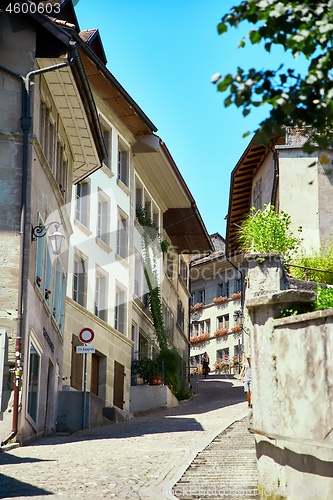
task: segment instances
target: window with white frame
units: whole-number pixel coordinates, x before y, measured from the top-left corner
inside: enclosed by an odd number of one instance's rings
[[[199,290],[198,293],[198,302],[201,303],[205,304],[205,290],[203,289],[204,290]]]
[[[188,268],[186,263],[183,257],[180,254],[179,259],[179,274],[182,280],[186,287],[187,287],[188,281]]]
[[[108,245],[110,244],[110,201],[108,197],[99,189],[98,196],[98,202],[97,225],[97,237],[101,240]]]
[[[224,315],[220,316],[217,319],[217,329],[219,330],[223,328],[224,328],[227,330],[229,330],[229,314]]]
[[[60,332],[63,333],[64,323],[64,311],[65,307],[66,287],[66,275],[63,269],[61,262],[57,260],[55,267],[54,278],[54,282],[53,291],[54,289],[53,298],[53,315],[54,319],[58,326]]]
[[[257,211],[261,209],[262,209],[262,179],[259,179],[255,184],[253,190],[253,205]]]
[[[174,316],[172,312],[169,307],[165,304],[163,302],[162,307],[162,311],[165,328],[169,335],[171,339],[172,341],[174,337]]]
[[[106,125],[102,120],[101,122],[101,127],[105,145],[107,153],[107,157],[102,159],[105,166],[107,166],[111,171],[112,169],[112,129]]]
[[[127,147],[122,143],[120,139],[118,141],[118,179],[124,183],[128,188],[129,186],[129,151]]]
[[[29,363],[28,384],[27,407],[27,413],[36,424],[38,423],[38,413],[39,399],[40,377],[40,359],[41,357],[35,345],[30,341],[29,352]]]
[[[87,263],[86,259],[82,258],[80,255],[76,254],[74,260],[73,286],[73,300],[75,301],[84,307],[86,307],[87,283]]]
[[[115,303],[115,329],[124,334],[126,333],[126,294],[124,290],[119,287],[118,286],[116,290]]]
[[[173,279],[174,269],[174,257],[171,251],[167,252],[166,267],[166,271],[167,275],[171,280]]]
[[[86,181],[81,181],[76,186],[76,214],[75,216],[77,220],[85,226],[89,228],[89,204],[90,184]]]
[[[106,276],[97,270],[96,271],[95,297],[95,315],[101,319],[107,322],[108,310],[107,306],[108,302],[108,280]]]
[[[59,140],[57,144],[56,159],[56,163],[55,174],[57,183],[62,196],[65,200],[65,194],[67,185],[68,171],[68,162],[64,152],[64,148],[61,142]]]
[[[184,330],[184,308],[182,303],[179,299],[178,301],[177,310],[177,325],[183,332]]]
[[[128,256],[128,223],[127,216],[120,211],[118,211],[117,232],[117,254],[123,258],[125,260]]]
[[[217,295],[218,297],[223,296],[224,296],[224,288],[225,288],[223,283],[219,283],[221,284],[218,284]]]

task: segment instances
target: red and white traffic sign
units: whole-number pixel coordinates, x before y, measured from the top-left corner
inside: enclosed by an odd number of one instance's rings
[[[95,335],[94,331],[90,328],[88,327],[84,327],[79,333],[79,339],[81,342],[86,344],[92,342],[94,339]]]
[[[229,356],[228,355],[224,355],[224,361],[228,361],[229,360]]]

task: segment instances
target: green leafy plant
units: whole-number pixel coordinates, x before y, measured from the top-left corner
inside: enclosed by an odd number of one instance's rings
[[[267,1],[250,0],[242,1],[223,16],[218,26],[218,33],[222,35],[231,27],[237,28],[247,23],[251,25],[247,36],[240,40],[239,47],[243,48],[248,43],[262,46],[262,50],[270,53],[277,46],[282,48],[296,59],[303,55],[304,63],[308,60],[308,66],[302,74],[296,71],[294,66],[287,68],[282,64],[262,69],[260,56],[258,60],[260,68],[251,67],[248,71],[238,67],[234,74],[228,74],[223,76],[218,73],[212,77],[212,82],[218,84],[218,92],[229,92],[224,100],[224,107],[234,105],[242,109],[243,115],[247,116],[253,109],[266,105],[270,115],[260,123],[260,129],[264,140],[269,140],[273,131],[285,126],[301,128],[306,127],[309,134],[307,144],[304,148],[310,150],[314,143],[325,146],[333,143],[333,112],[332,99],[333,85],[331,75],[333,67],[333,58],[331,57],[333,46],[332,32],[329,28],[333,23],[333,12],[324,1],[303,0],[302,2],[291,0]],[[276,62],[276,55],[269,60]]]
[[[316,299],[314,303],[314,310],[323,310],[331,308],[333,308],[333,288],[326,288],[318,286],[316,290]]]
[[[144,273],[149,291],[148,298],[148,304],[155,330],[157,340],[161,349],[168,346],[168,336],[165,328],[162,310],[161,292],[159,282],[159,275],[157,263],[157,255],[160,250],[159,245],[159,240],[156,227],[154,223],[151,219],[145,207],[137,207],[136,213],[139,224],[143,227],[142,244],[142,250],[144,262]]]
[[[254,207],[251,208],[251,212],[247,215],[238,232],[238,239],[241,249],[245,253],[275,253],[280,254],[282,258],[286,259],[294,252],[295,252],[301,243],[301,239],[294,236],[290,229],[291,217],[283,211],[275,213],[274,206],[265,206],[264,210],[259,210],[256,212]]]
[[[333,242],[329,241],[321,246],[318,251],[313,251],[311,255],[300,254],[300,255],[292,259],[290,267],[288,268],[289,272],[293,278],[327,284],[333,284]],[[301,267],[295,267],[292,265],[299,266]]]

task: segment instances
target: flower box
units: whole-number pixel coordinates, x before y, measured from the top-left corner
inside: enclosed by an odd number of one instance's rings
[[[215,297],[213,300],[214,303],[217,304],[223,303],[228,301],[228,297],[226,296],[218,296],[220,297]]]
[[[197,303],[193,305],[190,308],[190,312],[192,313],[196,311],[200,310],[204,308],[204,304],[202,303]]]
[[[215,331],[214,336],[215,337],[219,337],[223,336],[227,334],[227,329],[223,328],[222,329]]]
[[[230,298],[233,300],[237,300],[241,298],[241,292],[237,292],[232,294],[231,294]]]
[[[242,330],[242,326],[238,325],[237,325],[233,327],[232,326],[231,331],[234,333],[241,332]]]
[[[206,334],[202,334],[197,336],[194,336],[190,338],[190,342],[192,345],[195,344],[199,344],[199,343],[207,341],[210,337],[210,336],[207,332]]]

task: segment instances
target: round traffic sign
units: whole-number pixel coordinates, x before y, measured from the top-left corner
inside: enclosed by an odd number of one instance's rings
[[[229,356],[228,355],[224,355],[224,361],[228,361],[229,360]]]
[[[86,327],[82,329],[79,334],[79,338],[82,343],[89,343],[93,341],[95,335],[93,330],[91,328],[87,327]]]

